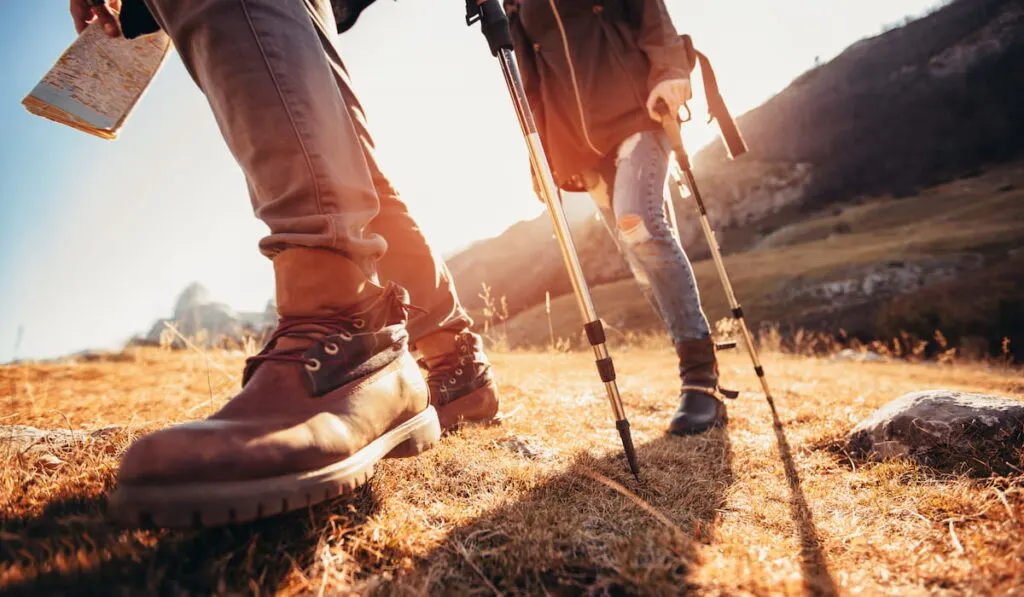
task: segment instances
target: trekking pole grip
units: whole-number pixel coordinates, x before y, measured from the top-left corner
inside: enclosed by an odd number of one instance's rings
[[[492,56],[497,56],[502,49],[512,50],[514,46],[508,19],[501,5],[499,0],[466,0],[466,24],[470,25],[479,20],[481,24],[481,31],[487,40]]]
[[[668,107],[663,101],[659,101],[654,110],[661,116],[661,123],[678,162],[680,167],[685,171],[690,169],[689,157],[683,144],[680,127],[681,127],[681,122],[678,115],[672,115]]]

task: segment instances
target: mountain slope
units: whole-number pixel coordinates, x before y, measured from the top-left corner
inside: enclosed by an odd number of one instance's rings
[[[982,176],[954,181],[898,201],[882,199],[837,208],[780,229],[764,237],[758,249],[726,256],[726,267],[750,325],[756,329],[767,322],[783,322],[783,333],[798,328],[836,332],[843,328],[851,338],[896,340],[905,345],[917,345],[905,332],[928,342],[939,329],[948,345],[970,352],[1003,353],[1005,338],[1015,359],[1024,359],[1024,161],[996,168]],[[661,329],[661,323],[631,278],[594,287],[594,300],[601,318],[614,330],[629,331]],[[544,303],[521,311],[500,329],[511,347],[548,345],[551,332]],[[729,316],[728,306],[711,260],[695,263],[695,273],[707,316],[713,322]],[[555,338],[579,339],[580,321],[572,295],[551,301],[551,327]],[[943,349],[937,339],[926,348],[931,351]]]
[[[878,195],[903,192],[944,181],[985,164],[1019,155],[1024,125],[1021,106],[1024,89],[1024,5],[1014,0],[959,0],[905,26],[854,44],[832,61],[802,75],[780,94],[738,120],[754,154],[788,162],[809,162],[815,175],[806,197],[814,201],[831,201],[863,194]],[[699,166],[724,160],[721,147],[714,147],[697,161]]]
[[[725,252],[751,249],[767,232],[801,220],[827,204],[874,196],[904,196],[1021,154],[1024,119],[1024,8],[1018,0],[958,0],[917,21],[855,44],[828,63],[807,72],[772,99],[737,119],[751,151],[737,161],[728,161],[719,142],[695,156],[697,177]],[[531,222],[518,224],[501,236],[477,244],[448,261],[465,303],[472,308],[483,306],[477,294],[484,283],[490,286],[492,295],[505,297],[513,315],[543,300],[546,290],[556,297],[571,290],[546,214]],[[582,220],[574,228],[574,236],[586,274],[593,284],[613,281],[629,276],[601,222]],[[707,255],[690,205],[676,206],[684,244],[694,260]]]

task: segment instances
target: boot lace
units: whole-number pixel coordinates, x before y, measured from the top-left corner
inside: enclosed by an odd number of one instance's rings
[[[330,355],[337,354],[341,348],[338,344],[325,338],[337,336],[343,342],[351,341],[354,336],[353,330],[358,333],[365,328],[367,321],[362,317],[338,314],[313,317],[281,317],[277,327],[259,354],[247,359],[245,367],[249,370],[264,361],[277,361],[302,363],[309,371],[318,371],[322,364],[316,359],[308,358],[304,356],[309,346],[300,346],[284,349],[274,347],[278,340],[285,337],[296,339],[303,339],[322,344],[326,353]],[[397,295],[391,294],[390,298],[391,304],[384,308],[398,308],[407,319],[412,312],[428,313],[425,309],[406,303]]]
[[[365,318],[339,315],[332,316],[308,317],[282,317],[277,327],[260,353],[246,360],[246,369],[265,361],[300,362],[313,371],[319,369],[320,363],[315,359],[309,359],[303,356],[308,347],[302,346],[284,349],[275,348],[277,341],[282,338],[304,339],[322,343],[327,354],[336,354],[340,347],[336,343],[325,341],[325,336],[339,336],[342,341],[350,341],[354,335],[348,330],[362,330],[366,324]]]
[[[472,350],[468,343],[457,340],[457,347],[455,351],[426,358],[419,359],[418,364],[428,372],[428,377],[437,379],[446,378],[448,385],[454,385],[457,381],[456,377],[463,374],[463,366],[472,364],[473,360]]]

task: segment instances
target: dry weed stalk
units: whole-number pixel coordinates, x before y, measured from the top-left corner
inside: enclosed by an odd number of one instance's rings
[[[509,350],[508,335],[505,324],[509,316],[507,301],[505,295],[498,299],[491,294],[491,287],[485,283],[481,283],[482,291],[478,296],[484,301],[483,313],[484,317],[484,327],[482,335],[489,343],[491,348],[495,350]]]

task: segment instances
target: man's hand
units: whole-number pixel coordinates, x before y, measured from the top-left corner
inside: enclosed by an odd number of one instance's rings
[[[664,80],[656,85],[651,91],[647,100],[646,105],[649,115],[654,120],[660,122],[664,114],[658,114],[657,108],[660,101],[666,105],[672,114],[677,114],[679,110],[692,96],[691,81],[687,78]]]
[[[70,0],[70,11],[77,32],[81,33],[92,20],[97,19],[108,36],[117,38],[121,34],[116,15],[121,9],[121,0]]]

